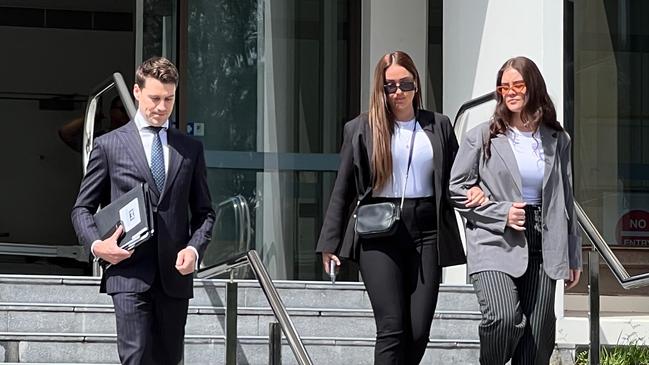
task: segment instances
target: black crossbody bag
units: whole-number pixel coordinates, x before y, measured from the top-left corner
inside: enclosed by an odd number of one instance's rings
[[[392,202],[384,202],[367,204],[363,204],[359,197],[357,204],[356,211],[354,215],[355,221],[355,230],[358,235],[363,238],[374,238],[391,236],[395,234],[397,230],[401,212],[404,202],[408,178],[412,159],[417,123],[415,120],[412,136],[410,142],[410,148],[405,180],[402,192],[401,202],[399,206]]]

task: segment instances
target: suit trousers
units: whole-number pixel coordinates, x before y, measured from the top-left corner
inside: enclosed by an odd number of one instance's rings
[[[184,337],[189,299],[172,298],[165,294],[158,279],[158,275],[150,289],[141,293],[128,292],[111,294],[115,310],[116,320],[118,353],[122,364],[135,365],[175,365],[182,364],[183,358]]]
[[[477,295],[483,320],[479,326],[480,348],[480,365],[502,365],[511,359],[511,365],[548,365],[554,347],[556,318],[554,313],[555,281],[544,272],[541,248],[541,206],[526,206],[525,232],[529,254],[529,260],[526,272],[519,279],[498,271],[486,271],[472,274],[471,279]]]
[[[375,351],[375,364],[417,364],[421,361],[428,343],[431,325],[436,305],[441,277],[441,268],[438,263],[436,219],[436,206],[434,198],[406,198],[397,231],[393,236],[369,239],[362,239],[359,261],[361,274],[372,305],[377,329]],[[399,204],[401,199],[375,198],[372,202],[385,201],[392,201]]]

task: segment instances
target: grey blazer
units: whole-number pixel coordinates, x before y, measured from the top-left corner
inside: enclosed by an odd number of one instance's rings
[[[507,227],[508,212],[514,202],[522,202],[522,183],[515,156],[505,135],[498,135],[491,139],[491,157],[484,160],[484,142],[489,136],[489,123],[483,123],[469,131],[460,146],[450,175],[450,189],[451,199],[457,210],[466,218],[467,263],[469,274],[485,271],[500,271],[518,278],[525,273],[528,263],[528,250],[524,233]],[[545,168],[542,195],[542,247],[543,265],[548,276],[554,279],[565,279],[569,277],[569,269],[581,269],[581,239],[576,220],[572,188],[570,138],[566,132],[553,130],[542,124],[540,132],[545,156]],[[463,203],[468,189],[478,183],[490,200],[488,204],[474,208],[466,208]]]

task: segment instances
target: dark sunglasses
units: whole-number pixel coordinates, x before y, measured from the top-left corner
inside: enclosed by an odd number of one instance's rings
[[[397,89],[399,89],[403,92],[407,92],[415,90],[416,86],[414,81],[402,81],[398,83],[395,83],[391,82],[384,85],[384,90],[387,94],[391,94],[396,93]]]

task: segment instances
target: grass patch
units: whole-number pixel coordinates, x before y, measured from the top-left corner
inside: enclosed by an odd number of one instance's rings
[[[649,346],[646,345],[644,339],[640,338],[628,339],[627,344],[607,346],[602,346],[600,353],[600,365],[649,365]],[[589,365],[588,358],[589,352],[587,348],[585,351],[578,352],[575,361],[576,365]]]

